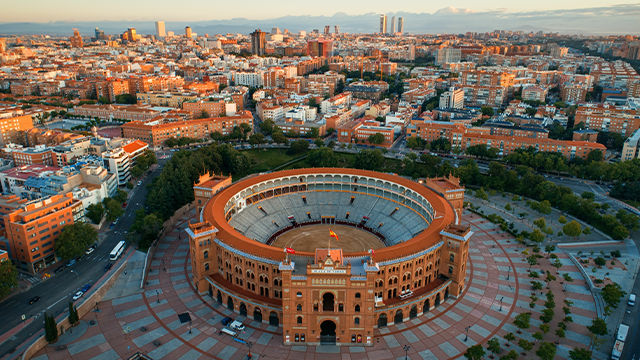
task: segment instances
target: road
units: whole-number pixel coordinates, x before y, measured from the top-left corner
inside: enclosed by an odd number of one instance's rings
[[[0,313],[2,317],[0,324],[0,334],[3,334],[20,324],[23,313],[27,319],[34,317],[34,321],[16,334],[14,339],[6,340],[0,347],[0,359],[42,328],[43,319],[42,315],[45,311],[56,316],[68,309],[68,304],[74,293],[88,283],[93,284],[104,275],[104,267],[109,261],[109,254],[118,242],[123,239],[123,232],[129,229],[133,224],[135,217],[134,212],[143,206],[146,198],[145,186],[151,183],[153,178],[161,173],[161,168],[168,159],[159,159],[158,162],[160,166],[143,180],[141,185],[134,188],[124,215],[120,219],[113,229],[108,232],[92,254],[58,274],[52,273],[57,267],[65,264],[60,262],[50,269],[51,278],[36,284],[24,292],[11,296],[0,303]],[[29,301],[36,296],[40,296],[41,300],[30,306]]]

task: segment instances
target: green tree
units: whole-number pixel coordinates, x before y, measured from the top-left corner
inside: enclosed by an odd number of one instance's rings
[[[541,229],[545,229],[546,227],[546,222],[544,218],[538,218],[540,219],[536,220],[533,222],[535,226],[539,227]]]
[[[307,155],[306,161],[310,166],[315,167],[336,167],[339,159],[332,149],[327,147],[323,147],[312,151]]]
[[[11,261],[0,261],[0,298],[3,298],[11,293],[12,288],[17,287],[18,285],[17,277],[18,273],[15,266],[13,265]]]
[[[127,201],[128,197],[128,194],[124,191],[120,189],[118,189],[117,188],[116,193],[113,197],[118,203],[122,204]]]
[[[273,131],[275,126],[275,122],[272,120],[267,118],[262,122],[260,124],[260,128],[263,133],[269,135],[270,133],[271,135]]]
[[[284,135],[282,132],[275,132],[271,134],[273,141],[278,144],[282,144],[286,145],[288,144],[288,140]]]
[[[563,231],[565,235],[576,238],[581,234],[582,228],[580,224],[574,220],[571,221],[563,226]]]
[[[385,139],[384,135],[378,132],[379,133],[373,134],[371,134],[368,139],[369,143],[374,145],[378,145],[384,143]]]
[[[640,230],[640,218],[632,213],[628,212],[624,209],[620,209],[616,214],[616,217],[620,222],[623,226],[629,230],[634,231]]]
[[[490,117],[494,115],[494,109],[491,107],[487,106],[483,106],[482,108],[481,106],[481,111],[483,116],[488,116]]]
[[[249,143],[252,145],[260,145],[264,143],[264,135],[263,135],[259,133],[256,133],[249,136]]]
[[[607,325],[605,321],[600,318],[596,318],[592,320],[592,324],[588,326],[587,327],[591,334],[595,335],[596,337],[599,336],[606,336],[608,333]]]
[[[487,193],[485,192],[483,188],[481,188],[475,191],[475,197],[476,197],[484,201],[488,201],[489,198]]]
[[[119,95],[116,95],[115,99],[117,104],[135,104],[137,103],[137,99],[136,97],[131,95],[132,94],[123,94]]]
[[[512,349],[506,354],[500,357],[500,360],[517,360],[520,356],[520,355],[517,351]]]
[[[504,337],[504,339],[508,341],[508,342],[512,342],[516,340],[516,339],[515,335],[511,332],[509,333],[507,333]]]
[[[619,240],[626,239],[629,235],[629,230],[625,227],[621,225],[618,225],[620,226],[617,226],[611,231],[611,235],[613,239]]]
[[[531,314],[529,313],[521,313],[516,316],[513,323],[519,330],[521,332],[522,329],[529,329],[530,325]]]
[[[525,339],[523,338],[521,338],[518,342],[518,346],[524,350],[525,351],[530,351],[532,348],[533,350],[533,344]]]
[[[512,208],[510,204],[508,203],[507,203],[504,208],[506,209],[504,210],[511,211],[512,209]]]
[[[111,222],[122,216],[124,214],[124,210],[119,202],[113,198],[106,198],[103,202],[107,215],[107,221]]]
[[[210,136],[211,138],[216,141],[220,141],[224,139],[224,135],[218,131],[215,131],[210,134]],[[168,143],[167,146],[169,146]],[[166,142],[165,143],[166,145]]]
[[[52,343],[56,341],[58,337],[58,331],[56,322],[54,317],[49,315],[45,312],[44,316],[45,320],[45,338],[47,342]]]
[[[622,291],[620,285],[616,283],[608,284],[603,287],[601,291],[601,294],[604,301],[609,308],[616,309],[620,303],[620,299],[626,295],[626,292]]]
[[[554,250],[555,252],[555,245],[546,245],[545,248],[545,252],[547,252],[548,256],[546,257],[549,257]]]
[[[537,265],[538,263],[538,257],[535,255],[531,255],[526,258],[527,262],[530,266],[529,270],[531,267]]]
[[[79,315],[78,317],[77,309],[70,300],[69,303],[69,316],[68,314],[69,319],[69,323],[72,325],[76,324],[79,320]]]
[[[88,217],[94,224],[98,224],[102,218],[105,212],[105,210],[101,202],[96,204],[92,204],[87,207],[87,212],[86,217]]]
[[[98,238],[98,232],[90,225],[82,222],[78,222],[71,225],[64,226],[57,240],[54,242],[56,255],[64,260],[66,260],[80,256],[86,251],[87,247],[96,242]]]
[[[290,150],[292,153],[297,154],[306,151],[309,147],[309,142],[308,142],[304,140],[299,140],[291,143]]]
[[[486,354],[484,349],[481,344],[477,344],[468,348],[466,352],[464,354],[465,358],[466,358],[470,360],[481,360],[485,355]]]
[[[565,330],[562,328],[560,327],[556,329],[555,334],[557,337],[558,335],[558,341],[559,343],[560,339],[565,338],[566,334]]]
[[[244,152],[237,152],[231,156],[229,165],[230,171],[234,174],[243,175],[248,173],[250,169],[252,164],[252,160],[248,153]]]
[[[529,239],[534,242],[536,243],[540,243],[544,240],[545,236],[539,229],[535,229],[534,231],[529,234]]]
[[[143,175],[144,171],[140,166],[136,165],[132,167],[131,166],[130,171],[132,177],[137,178],[141,177]]]
[[[406,142],[406,146],[411,149],[425,148],[426,142],[420,138],[415,136],[411,137],[409,137]]]
[[[487,344],[487,348],[492,354],[493,355],[500,352],[501,350],[501,348],[499,340],[495,337],[494,337],[488,341]]]
[[[102,104],[108,104],[110,103],[109,99],[103,96],[102,96],[98,98],[98,102]]]
[[[449,140],[445,138],[440,138],[431,142],[429,145],[431,150],[433,150],[439,152],[449,152],[451,149],[451,144]]]
[[[600,267],[606,265],[606,260],[602,257],[599,256],[595,258],[594,261],[595,264]]]
[[[591,228],[586,227],[582,230],[582,234],[584,234],[586,236],[590,235],[592,233],[590,229]]]
[[[352,165],[354,168],[368,170],[378,170],[382,165],[384,161],[384,158],[381,151],[377,149],[373,150],[363,150],[356,154]]]
[[[547,324],[551,322],[552,321],[555,314],[554,310],[551,308],[547,308],[542,310],[542,315],[541,313],[540,319],[543,323]],[[549,301],[548,299],[547,302]]]
[[[314,140],[314,144],[315,144],[317,148],[323,147],[324,145],[324,141],[321,139],[316,139]]]
[[[563,215],[561,215],[558,220],[559,223],[562,224],[566,224],[567,222],[567,220],[565,216]]]
[[[543,335],[542,331],[537,331],[533,333],[532,336],[536,341],[542,341],[543,337],[544,339],[544,333]]]
[[[548,342],[545,342],[541,343],[538,349],[535,353],[539,356],[541,360],[553,360],[556,354],[557,350],[556,345],[552,343]]]
[[[592,352],[587,349],[583,348],[573,348],[575,349],[569,350],[569,355],[571,360],[591,360],[592,358]]]
[[[538,291],[541,290],[543,288],[543,284],[539,281],[533,281],[531,282],[532,288],[532,290],[536,291],[537,289]]]
[[[592,150],[588,155],[586,161],[586,163],[597,162],[601,162],[603,159],[603,153],[599,150]]]
[[[198,119],[206,119],[210,117],[209,113],[205,110],[203,109],[200,113],[198,117]]]

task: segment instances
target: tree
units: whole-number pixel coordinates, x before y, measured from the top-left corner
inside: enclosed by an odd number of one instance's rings
[[[378,145],[384,143],[385,139],[384,135],[378,132],[379,133],[373,134],[371,134],[368,139],[369,143],[374,145]]]
[[[547,334],[550,330],[550,325],[545,323],[544,323],[540,325],[540,330],[543,334]]]
[[[310,152],[307,157],[306,160],[309,165],[313,167],[333,167],[337,166],[339,158],[338,157],[331,148],[325,147],[320,148]]]
[[[15,266],[11,263],[13,262],[6,260],[8,261],[0,261],[0,299],[10,294],[13,287],[17,287],[18,285],[17,277],[18,273]]]
[[[451,148],[451,144],[449,140],[445,138],[440,138],[431,142],[429,145],[431,149],[438,152],[442,151],[443,152],[449,152]]]
[[[565,338],[566,334],[564,329],[562,327],[558,327],[555,332],[556,336],[558,336],[558,341],[559,343],[560,339]]]
[[[533,224],[539,228],[542,229],[546,228],[546,222],[544,218],[539,218],[539,219],[534,221]]]
[[[574,220],[571,221],[563,226],[563,231],[565,235],[576,238],[581,234],[582,228],[580,224]]]
[[[56,322],[54,317],[49,315],[45,312],[44,316],[45,320],[45,339],[50,343],[52,343],[56,341],[58,337],[58,331]]]
[[[555,313],[553,309],[551,308],[547,308],[542,310],[542,314],[540,316],[540,320],[544,323],[546,324],[552,321]]]
[[[532,284],[532,288],[534,291],[537,290],[539,291],[540,290],[543,288],[543,284],[541,282],[537,281],[532,281],[531,284]]]
[[[111,222],[115,220],[124,214],[124,210],[121,205],[118,201],[112,198],[106,198],[103,202],[107,215],[107,221]]]
[[[484,201],[488,201],[489,198],[487,193],[485,192],[483,188],[481,188],[475,191],[475,197],[476,197]]]
[[[501,350],[500,342],[499,342],[498,338],[494,337],[488,341],[487,344],[487,348],[494,356],[497,352],[498,354]]]
[[[592,162],[601,162],[603,159],[603,153],[599,150],[592,150],[588,155],[586,159],[586,163],[588,164]]]
[[[79,315],[78,317],[77,309],[70,300],[69,302],[69,323],[72,325],[76,324],[79,320]]]
[[[426,146],[426,142],[420,138],[415,136],[408,138],[406,144],[407,147],[411,149],[423,148]]]
[[[540,202],[532,204],[532,209],[537,211],[538,213],[547,215],[551,214],[552,210],[551,203],[547,200],[545,200]]]
[[[541,343],[538,349],[535,353],[539,356],[541,360],[553,360],[556,354],[557,349],[555,344],[548,342],[543,342],[545,343]]]
[[[255,133],[249,136],[249,143],[252,145],[261,145],[264,141],[264,135],[263,135],[259,133]]]
[[[275,143],[282,144],[286,145],[288,143],[288,139],[286,138],[282,132],[275,132],[271,134],[272,138]]]
[[[508,341],[508,342],[512,342],[515,341],[516,337],[515,336],[512,332],[508,333],[504,336],[504,339]]]
[[[511,211],[512,209],[512,208],[510,204],[508,203],[507,203],[504,208],[506,209],[504,210]]]
[[[563,215],[561,215],[558,220],[559,223],[562,224],[566,224],[567,222],[567,220],[565,216]]]
[[[483,106],[482,108],[481,106],[481,111],[483,116],[488,116],[490,117],[494,115],[494,109],[491,107],[487,106]]]
[[[530,351],[532,348],[533,350],[533,344],[527,340],[523,338],[521,338],[518,342],[518,346],[524,350],[525,351]]]
[[[132,177],[137,178],[141,177],[143,175],[144,171],[140,166],[136,165],[129,170],[132,176]]]
[[[592,358],[592,351],[590,351],[584,348],[575,348],[571,350],[569,350],[569,355],[571,360],[591,360]]]
[[[537,265],[538,263],[538,257],[535,255],[531,255],[526,258],[527,262],[530,266],[529,270],[531,267]]]
[[[314,139],[314,144],[315,144],[317,148],[323,147],[324,145],[324,141],[321,139],[316,139],[315,141]]]
[[[542,331],[537,331],[533,333],[532,336],[536,341],[542,341],[543,337],[544,339],[544,333],[543,335]]]
[[[344,80],[340,79],[338,82],[338,84],[336,86],[336,93],[342,93],[344,90],[345,85]]]
[[[78,222],[71,225],[66,225],[62,230],[58,238],[55,242],[55,249],[56,255],[64,260],[66,260],[80,256],[86,251],[87,247],[96,242],[98,238],[98,233],[91,225],[82,222]]]
[[[516,316],[513,323],[519,330],[520,331],[523,329],[529,329],[530,325],[531,314],[529,313],[521,313]]]
[[[555,245],[546,245],[545,248],[545,252],[547,252],[548,256],[549,257],[551,253],[551,252],[555,251]]]
[[[617,309],[621,298],[625,296],[626,292],[622,291],[620,285],[616,283],[608,284],[603,287],[601,291],[601,294],[604,301],[609,308]]]
[[[594,261],[595,264],[600,267],[606,265],[606,260],[602,257],[599,256],[595,258]]]
[[[517,351],[512,349],[506,354],[501,357],[500,356],[500,360],[517,360],[520,356]]]
[[[252,164],[252,160],[248,153],[244,152],[237,152],[231,156],[229,166],[231,173],[236,174],[243,175],[248,173],[250,169]]]
[[[640,229],[640,218],[632,213],[628,212],[624,209],[620,209],[616,214],[616,217],[620,222],[623,226],[629,230],[636,231]]]
[[[376,149],[377,150],[363,150],[356,154],[354,158],[353,167],[358,169],[371,170],[378,170],[382,165],[384,161],[384,158],[381,151]]]
[[[309,146],[309,142],[308,142],[304,140],[299,140],[291,143],[290,150],[292,152],[295,154],[303,152],[307,150]]]
[[[552,264],[553,268],[554,267],[558,270],[563,266],[562,262],[558,259],[556,258]]]
[[[472,360],[479,360],[483,358],[485,354],[485,351],[481,344],[477,344],[468,348],[464,355],[467,359]]]
[[[110,103],[109,99],[103,96],[102,96],[98,98],[98,102],[100,102],[102,104],[108,104]]]
[[[587,328],[590,332],[591,333],[597,337],[598,336],[606,336],[608,333],[607,325],[605,321],[600,318],[596,318],[592,320],[592,324],[589,326],[587,326]]]
[[[105,210],[101,202],[96,204],[92,204],[87,207],[87,212],[86,217],[88,217],[94,224],[98,224],[102,218],[105,212]]]
[[[540,243],[544,240],[545,236],[539,229],[535,229],[534,231],[529,234],[529,239],[534,242],[536,243]]]
[[[115,99],[117,104],[135,104],[137,103],[137,99],[136,97],[131,95],[132,94],[123,94],[119,95],[116,95]]]
[[[124,191],[120,189],[118,189],[117,188],[116,193],[113,197],[118,203],[122,204],[127,201],[128,197],[128,194]]]
[[[592,233],[589,227],[585,227],[582,231],[582,235],[583,234],[586,236],[590,235]]]
[[[260,128],[263,133],[269,135],[270,133],[271,135],[273,131],[275,126],[275,122],[272,120],[267,118],[262,122],[260,124]]]

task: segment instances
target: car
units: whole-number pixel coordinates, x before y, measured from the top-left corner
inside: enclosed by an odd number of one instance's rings
[[[87,249],[85,253],[86,255],[91,254],[94,250],[94,249],[90,247],[90,248]]]
[[[87,292],[91,287],[91,284],[87,284],[81,288],[82,293],[83,292]]]
[[[95,249],[97,248],[97,243],[96,245],[95,243],[91,245],[90,248]]]
[[[115,226],[115,224],[113,221],[109,226],[110,230],[111,229]]]
[[[113,264],[111,263],[109,263],[105,266],[104,271],[105,272],[109,271],[112,268]]]
[[[221,320],[222,325],[226,326],[232,322],[233,322],[233,319],[230,317],[225,317],[225,318]]]
[[[60,272],[64,271],[65,267],[66,266],[61,266],[57,268],[54,272],[56,274],[60,273]]]
[[[119,219],[120,218],[116,218],[113,222],[114,225],[116,225]]]
[[[80,291],[78,291],[73,297],[73,301],[76,301],[81,298],[84,294],[84,292]]]
[[[122,204],[122,208],[126,208],[127,204],[127,202],[125,202]]]
[[[32,305],[37,302],[41,299],[39,296],[36,296],[30,300],[29,303],[31,305]]]
[[[67,268],[68,267],[69,267],[75,264],[76,262],[76,260],[74,259],[72,259],[70,260],[66,263]]]
[[[138,181],[137,185],[139,186],[142,185],[142,181]]]
[[[233,330],[243,331],[245,328],[244,324],[238,321],[234,321],[229,325],[229,329],[230,328]]]
[[[628,301],[628,305],[630,306],[634,306],[635,304],[636,296],[635,294],[631,294]]]

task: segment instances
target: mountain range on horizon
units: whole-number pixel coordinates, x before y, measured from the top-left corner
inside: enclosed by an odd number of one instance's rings
[[[495,30],[512,30],[556,32],[565,34],[607,35],[640,34],[640,4],[629,4],[609,7],[512,13],[500,10],[479,12],[467,9],[459,9],[451,7],[440,9],[432,13],[413,13],[407,12],[387,13],[389,22],[393,16],[404,18],[404,29],[406,33],[421,34],[483,32],[489,32]],[[185,26],[189,26],[198,34],[216,34],[239,33],[247,34],[260,27],[264,31],[270,31],[272,27],[278,27],[282,30],[287,29],[292,32],[303,30],[308,32],[314,29],[322,30],[325,25],[330,25],[333,33],[333,25],[339,25],[342,32],[353,33],[374,33],[379,31],[379,13],[369,13],[354,15],[339,12],[331,16],[284,16],[272,19],[260,20],[237,18],[223,20],[185,21],[165,21],[166,30],[180,34],[184,33]],[[73,28],[78,28],[83,36],[93,36],[96,26],[108,34],[119,34],[134,26],[139,34],[155,34],[155,24],[153,20],[121,20],[117,21],[59,21],[42,23],[28,22],[8,22],[0,23],[0,35],[28,35],[43,34],[59,36],[70,36]]]

